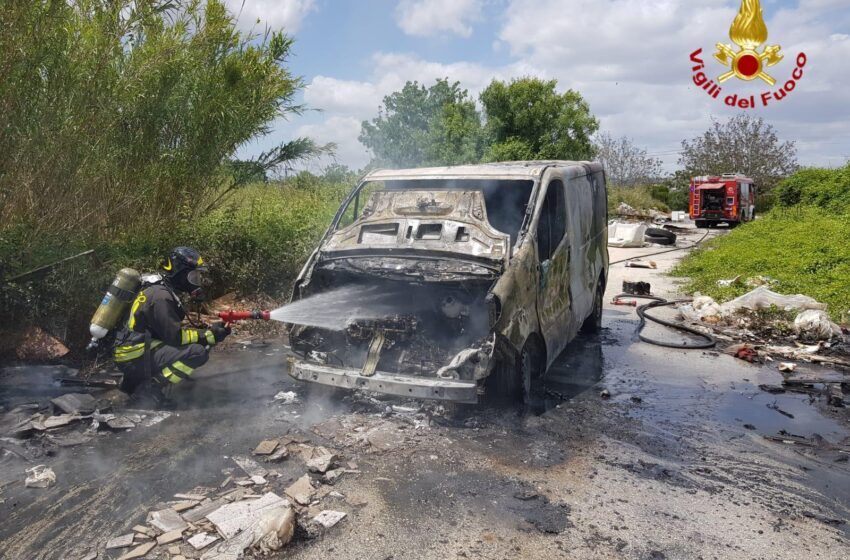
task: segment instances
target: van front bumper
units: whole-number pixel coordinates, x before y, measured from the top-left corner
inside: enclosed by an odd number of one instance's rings
[[[350,389],[361,389],[386,394],[426,399],[432,399],[474,404],[478,402],[478,387],[476,382],[472,381],[449,380],[396,374],[384,372],[377,372],[371,376],[362,376],[357,369],[337,367],[306,362],[291,357],[288,362],[288,372],[291,377],[303,381]]]

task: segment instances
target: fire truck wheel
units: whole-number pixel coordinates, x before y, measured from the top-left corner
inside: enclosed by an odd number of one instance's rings
[[[708,224],[707,223],[705,220],[695,220],[695,226],[698,228],[706,228]]]

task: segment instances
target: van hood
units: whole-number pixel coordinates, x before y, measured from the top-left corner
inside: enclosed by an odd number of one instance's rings
[[[369,268],[375,266],[374,257],[395,257],[406,260],[424,259],[428,261],[448,260],[475,264],[483,270],[502,271],[509,260],[510,236],[494,229],[488,222],[484,197],[480,190],[417,190],[405,189],[373,192],[366,202],[359,220],[332,233],[320,248],[319,261],[370,259]],[[399,262],[389,259],[386,266],[397,266]],[[429,267],[419,266],[420,271]]]

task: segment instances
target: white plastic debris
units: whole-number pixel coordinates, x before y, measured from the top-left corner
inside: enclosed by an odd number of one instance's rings
[[[644,235],[646,231],[646,224],[636,224],[619,222],[615,222],[609,225],[608,234],[608,245],[614,247],[642,247],[644,242]]]
[[[282,507],[289,507],[289,501],[271,492],[269,492],[256,500],[237,502],[225,505],[206,516],[216,527],[225,538],[230,539],[243,530],[251,526],[269,511]]]
[[[313,518],[313,520],[326,528],[330,528],[334,526],[346,516],[346,513],[332,510],[323,510]]]
[[[56,475],[52,469],[44,465],[38,465],[24,471],[29,474],[28,475],[25,480],[25,486],[31,488],[46,488],[52,485],[56,482]]]
[[[705,321],[710,322],[713,320],[718,320],[725,314],[720,305],[712,298],[708,296],[703,296],[696,294],[691,303],[685,304],[678,307],[678,311],[685,320],[697,323]]]
[[[294,391],[282,391],[277,393],[274,397],[274,401],[282,401],[282,403],[286,405],[291,404],[295,404],[300,402],[297,395]]]
[[[798,314],[794,321],[794,331],[799,336],[811,340],[828,340],[835,336],[841,336],[841,330],[839,326],[831,321],[826,311],[815,309],[808,309]]]
[[[781,372],[794,372],[797,366],[795,363],[791,362],[781,362],[778,366],[778,370]]]
[[[818,302],[813,298],[801,294],[791,295],[784,295],[772,291],[766,286],[759,286],[753,290],[726,303],[722,307],[730,313],[743,309],[749,309],[753,310],[764,309],[774,306],[787,311],[812,309],[817,310],[826,310],[826,305]]]
[[[295,513],[292,507],[279,507],[265,513],[254,527],[252,544],[259,548],[260,552],[264,554],[279,550],[291,541],[295,527]]]
[[[717,280],[716,284],[720,287],[729,287],[738,284],[740,279],[740,274],[731,279],[725,279]]]

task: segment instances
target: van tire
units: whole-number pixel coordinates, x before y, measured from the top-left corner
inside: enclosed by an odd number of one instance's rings
[[[600,277],[597,283],[597,287],[594,296],[594,300],[592,312],[584,321],[580,329],[581,332],[587,334],[594,334],[601,331],[602,323],[603,302],[604,298],[605,284],[604,278]]]

